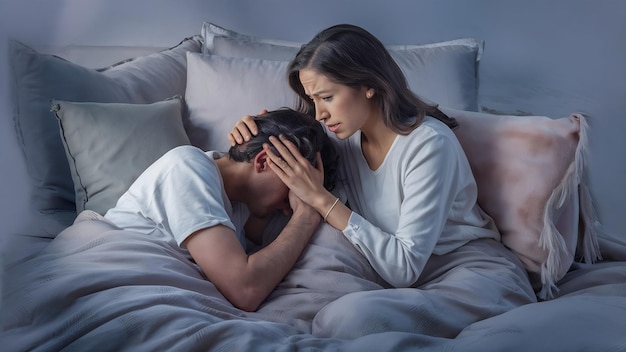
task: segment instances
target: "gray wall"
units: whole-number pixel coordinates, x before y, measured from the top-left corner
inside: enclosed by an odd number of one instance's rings
[[[202,21],[211,21],[228,28],[258,36],[289,40],[305,41],[323,27],[340,22],[349,22],[364,26],[388,44],[424,43],[470,36],[485,40],[486,45],[481,68],[481,106],[506,112],[524,112],[562,118],[575,110],[591,114],[591,190],[599,211],[604,231],[624,237],[626,186],[622,179],[626,173],[625,143],[621,135],[626,131],[626,120],[622,117],[626,107],[626,67],[623,63],[626,52],[626,1],[614,0],[474,0],[321,0],[307,1],[285,0],[212,1],[202,0],[0,0],[0,29],[3,51],[0,56],[0,100],[0,225],[9,232],[27,221],[28,200],[25,169],[18,150],[11,120],[11,107],[7,100],[8,85],[4,37],[15,37],[30,45],[89,45],[168,46],[178,43],[184,36],[199,33]]]

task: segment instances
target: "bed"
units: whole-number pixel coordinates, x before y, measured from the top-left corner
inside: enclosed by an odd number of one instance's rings
[[[7,264],[3,288],[0,343],[6,351],[106,350],[159,351],[285,351],[304,350],[363,351],[626,351],[626,245],[598,232],[598,221],[586,181],[588,116],[574,112],[566,117],[516,116],[478,112],[479,67],[485,43],[470,37],[445,42],[388,46],[390,51],[407,76],[409,85],[417,93],[452,110],[462,126],[455,131],[466,152],[479,186],[479,203],[496,221],[505,244],[520,257],[536,287],[538,301],[468,325],[461,331],[429,331],[429,321],[395,331],[369,332],[370,321],[348,333],[352,338],[341,338],[324,329],[323,312],[332,301],[358,292],[391,290],[354,246],[332,227],[322,223],[293,269],[255,313],[235,309],[178,247],[112,225],[102,215],[148,165],[172,147],[190,144],[206,150],[227,148],[226,133],[242,115],[295,104],[295,97],[284,80],[284,68],[301,43],[249,36],[206,22],[200,33],[191,35],[172,47],[150,53],[139,47],[136,55],[95,70],[37,50],[13,40],[9,49],[16,130],[35,196],[32,201],[42,225],[19,235],[19,244]],[[381,321],[419,318],[421,302],[388,302],[407,309],[391,314],[381,305]],[[277,218],[264,235],[264,241],[271,241],[283,219]],[[90,48],[87,53],[101,60],[103,48]],[[334,306],[334,314],[351,314]],[[440,319],[447,315],[443,306]]]

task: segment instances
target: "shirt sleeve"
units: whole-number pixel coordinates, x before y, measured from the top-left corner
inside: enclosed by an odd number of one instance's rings
[[[222,224],[236,231],[234,225],[229,216],[223,193],[223,188],[220,173],[214,161],[201,150],[190,146],[186,146],[173,149],[152,165],[146,174],[142,175],[142,182],[135,199],[143,198],[141,209],[144,216],[151,219],[161,228],[172,235],[180,246],[188,236],[198,230]]]
[[[407,150],[403,150],[404,154],[401,173],[403,198],[400,209],[397,233],[387,233],[375,226],[360,215],[353,212],[343,233],[354,244],[358,247],[381,277],[394,287],[407,287],[416,282],[441,235],[456,193],[455,180],[458,176],[459,171],[457,151],[453,142],[445,135],[431,133]]]

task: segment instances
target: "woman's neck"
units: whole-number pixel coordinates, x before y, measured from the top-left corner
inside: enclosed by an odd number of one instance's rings
[[[371,170],[376,170],[382,163],[396,138],[398,134],[385,125],[381,117],[377,119],[371,119],[369,123],[363,126],[361,130],[361,148],[363,155],[367,162]]]

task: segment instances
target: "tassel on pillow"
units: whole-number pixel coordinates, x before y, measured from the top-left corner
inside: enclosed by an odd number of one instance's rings
[[[557,282],[567,273],[578,252],[586,263],[600,259],[596,226],[598,222],[586,183],[585,170],[588,143],[587,136],[588,125],[584,116],[580,114],[573,114],[568,117],[557,119],[540,116],[507,116],[445,109],[446,113],[458,119],[460,126],[455,132],[466,153],[478,185],[478,204],[493,218],[501,233],[503,243],[518,256],[528,271],[540,274],[541,288],[538,293],[539,299],[551,299],[558,291]]]

